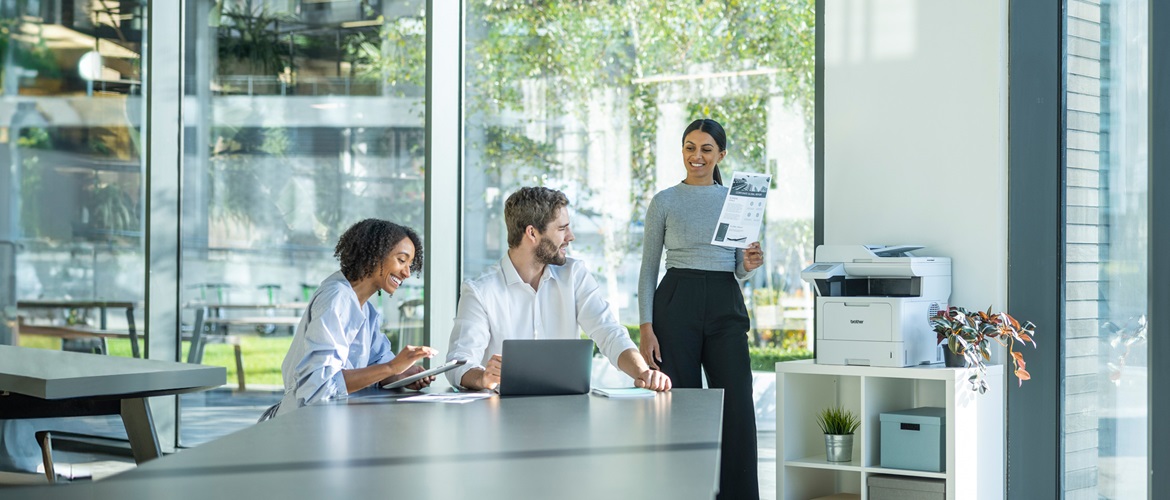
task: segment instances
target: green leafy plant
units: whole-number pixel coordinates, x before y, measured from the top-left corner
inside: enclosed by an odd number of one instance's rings
[[[961,307],[953,306],[942,312],[931,318],[930,323],[937,335],[938,343],[946,342],[948,348],[951,352],[962,356],[968,368],[974,368],[975,372],[969,378],[972,390],[984,394],[988,388],[986,381],[986,362],[990,361],[990,345],[992,341],[1006,347],[1014,365],[1014,372],[1021,386],[1023,381],[1031,378],[1027,371],[1023,354],[1015,350],[1016,343],[1031,344],[1035,348],[1036,344],[1033,338],[1035,325],[1029,321],[1021,325],[1015,318],[1004,312],[993,312],[990,306],[987,311],[970,312]]]
[[[211,17],[211,25],[217,30],[218,55],[221,75],[238,74],[276,76],[287,68],[295,69],[289,40],[280,31],[281,24],[287,25],[295,22],[295,18],[286,14],[270,12],[265,5],[253,5],[252,0],[246,0],[243,4],[219,2]]]
[[[856,414],[849,410],[839,407],[830,407],[821,410],[816,416],[816,422],[821,429],[825,434],[836,435],[852,435],[860,425],[860,421]]]
[[[91,224],[94,229],[105,231],[132,231],[138,229],[139,221],[136,204],[118,185],[109,183],[103,184],[95,182],[89,189],[90,201],[87,206],[90,211]]]
[[[31,76],[57,78],[61,77],[61,69],[44,37],[44,26],[39,23],[32,23],[25,20],[30,13],[25,2],[3,2],[0,6],[0,59],[9,58],[7,62],[0,65],[0,82],[3,82],[7,71],[15,70],[25,72],[31,72]],[[2,83],[0,83],[0,92],[13,89],[4,89]]]
[[[804,348],[790,348],[765,346],[761,347],[753,346],[749,346],[749,354],[752,370],[774,372],[776,363],[783,362],[807,359],[813,359],[814,356],[812,352]]]

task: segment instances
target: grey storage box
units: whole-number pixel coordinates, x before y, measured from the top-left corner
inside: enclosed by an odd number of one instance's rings
[[[945,407],[921,407],[912,409],[884,413],[880,414],[881,429],[880,434],[880,467],[937,472],[943,472],[945,465]]]
[[[868,477],[868,500],[944,500],[946,495],[945,480],[939,479],[918,478],[884,475],[873,475]]]

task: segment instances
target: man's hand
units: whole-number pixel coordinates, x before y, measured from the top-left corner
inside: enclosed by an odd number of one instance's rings
[[[479,383],[481,389],[495,389],[499,384],[501,379],[502,357],[500,354],[494,354],[485,366],[480,378]]]
[[[635,387],[641,388],[645,388],[661,392],[670,390],[672,386],[670,378],[665,374],[660,371],[648,369],[640,373],[634,381]]]

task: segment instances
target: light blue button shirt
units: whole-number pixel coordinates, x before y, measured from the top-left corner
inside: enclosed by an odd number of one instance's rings
[[[364,306],[359,304],[356,293],[340,271],[330,276],[321,283],[299,323],[281,369],[285,391],[278,416],[303,406],[348,396],[342,370],[356,369],[387,362],[394,358],[392,347],[386,336],[378,330],[383,316],[369,300]]]

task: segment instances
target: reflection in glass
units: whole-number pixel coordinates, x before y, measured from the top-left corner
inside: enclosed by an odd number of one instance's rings
[[[1146,349],[1148,245],[1147,120],[1148,1],[1142,0],[1113,0],[1098,5],[1081,2],[1067,10],[1066,61],[1066,254],[1063,425],[1065,497],[1118,498],[1147,498],[1147,354]]]
[[[813,179],[812,160],[814,2],[804,0],[739,2],[734,4],[631,1],[510,5],[483,1],[468,2],[465,31],[465,104],[463,278],[475,277],[502,257],[507,248],[502,206],[508,195],[522,185],[542,185],[563,190],[570,198],[575,240],[570,251],[590,266],[622,323],[633,326],[638,322],[636,283],[640,266],[643,216],[653,194],[685,178],[680,154],[682,130],[695,118],[710,117],[722,122],[734,140],[722,165],[727,180],[735,170],[771,173],[774,179],[761,240],[769,262],[744,289],[754,319],[753,342],[759,346],[807,347],[805,333],[811,313],[810,296],[798,272],[812,260]]]
[[[292,329],[317,285],[339,268],[332,251],[342,231],[363,218],[383,218],[424,232],[424,145],[425,3],[420,0],[368,2],[273,2],[226,0],[222,2],[186,2],[185,149],[182,187],[183,319],[186,337],[195,326],[197,310],[204,309],[206,317],[199,332],[212,343],[237,334],[243,343],[248,388],[280,388],[280,365],[288,346]],[[404,343],[423,344],[423,280],[417,276],[406,281],[395,295],[371,298],[387,319],[381,327],[398,350]],[[228,347],[209,344],[201,361],[236,368]]]
[[[0,193],[0,320],[0,343],[17,343],[18,323],[54,326],[99,327],[101,320],[92,309],[27,308],[29,300],[142,302],[144,295],[143,210],[143,105],[142,51],[145,38],[145,2],[39,2],[20,0],[0,0]],[[62,342],[56,337],[30,334],[18,340],[23,345],[58,349]],[[111,314],[104,325],[109,330],[126,330],[128,321],[123,315]],[[66,347],[89,351],[107,349],[101,341],[68,343]],[[129,356],[129,342],[111,342],[109,350]]]

